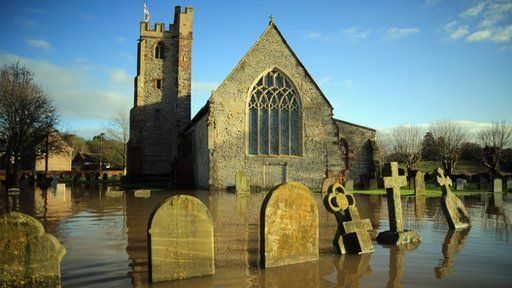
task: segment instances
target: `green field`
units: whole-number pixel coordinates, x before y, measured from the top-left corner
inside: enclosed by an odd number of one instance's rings
[[[485,168],[480,162],[476,161],[459,161],[456,165],[453,174],[470,174],[468,175],[484,172],[486,172]],[[431,173],[437,168],[442,166],[439,161],[421,161],[416,165],[416,169],[423,172],[427,172]]]

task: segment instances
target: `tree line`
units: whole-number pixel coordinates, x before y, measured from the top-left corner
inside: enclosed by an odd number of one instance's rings
[[[510,171],[512,167],[512,125],[504,120],[495,122],[474,134],[470,133],[468,128],[457,121],[443,120],[434,122],[428,126],[426,134],[419,126],[409,125],[398,126],[387,133],[379,131],[377,135],[377,140],[383,161],[396,161],[404,164],[409,172],[415,169],[417,164],[422,160],[439,160],[446,174],[451,176],[459,160],[465,160],[480,161],[492,177],[503,177],[503,167]]]

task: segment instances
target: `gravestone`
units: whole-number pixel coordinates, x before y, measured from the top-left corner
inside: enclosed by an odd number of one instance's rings
[[[109,190],[106,192],[106,196],[110,198],[122,197],[124,193],[124,191],[119,191]]]
[[[49,234],[45,233],[44,229],[40,222],[30,216],[17,212],[10,212],[0,217],[0,287],[60,287],[60,264],[63,257],[66,253],[66,249],[62,246],[56,238]]]
[[[149,277],[150,282],[156,282],[189,278],[197,276],[213,275],[215,271],[214,262],[214,249],[213,224],[211,216],[206,206],[197,198],[187,195],[176,195],[167,199],[155,209],[149,220],[148,235],[149,248],[148,253]]]
[[[465,207],[463,202],[456,196],[451,192],[450,186],[452,186],[452,181],[448,176],[444,176],[444,171],[440,168],[436,169],[437,177],[437,183],[441,186],[443,194],[441,204],[446,218],[450,228],[453,229],[461,228],[470,226],[470,222],[469,215]]]
[[[354,181],[351,179],[347,179],[345,182],[345,191],[353,191],[354,189]]]
[[[62,183],[59,183],[57,184],[55,189],[56,193],[64,193],[66,188],[66,184]]]
[[[335,183],[337,182],[332,178],[328,177],[324,179],[322,186],[322,196],[323,196],[327,195],[329,187]]]
[[[426,197],[424,196],[416,196],[415,199],[415,216],[419,219],[423,218],[425,216],[426,204]]]
[[[405,175],[399,175],[398,169],[398,165],[395,161],[390,163],[386,163],[383,168],[383,173],[384,187],[386,188],[389,219],[390,225],[390,230],[381,232],[377,235],[377,242],[380,244],[394,244],[398,245],[421,241],[421,237],[413,230],[405,230],[403,226],[402,203],[401,198],[400,187],[406,186],[408,185],[407,180]]]
[[[239,194],[250,193],[250,185],[245,171],[238,171],[235,176],[235,185],[236,193]]]
[[[464,190],[465,188],[465,182],[464,180],[466,179],[461,178],[457,178],[456,181],[456,189],[457,191]]]
[[[426,194],[425,185],[425,174],[422,172],[418,170],[415,175],[414,178],[414,191],[416,196],[423,196]]]
[[[300,183],[294,182],[289,182],[280,185],[272,189],[266,196],[263,202],[261,210],[260,235],[260,248],[261,264],[263,268],[270,267],[281,266],[304,262],[315,261],[319,259],[319,252],[318,248],[319,240],[318,211],[316,202],[312,196],[310,191],[307,187]]]
[[[369,182],[369,189],[372,190],[378,189],[378,184],[377,179],[370,179]]]
[[[500,178],[494,178],[493,181],[493,192],[501,192],[503,191],[502,186],[502,179]]]
[[[338,222],[338,226],[333,243],[338,253],[343,254],[347,253],[357,254],[373,252],[374,248],[368,231],[373,229],[369,219],[361,220],[355,204],[357,204],[353,195],[345,191],[342,185],[337,182],[329,187],[328,193],[324,198],[324,206],[329,212],[334,214]]]
[[[508,192],[512,192],[512,177],[508,177],[506,183],[507,187],[506,188]]]
[[[149,198],[151,195],[151,190],[145,189],[139,189],[134,191],[134,196],[138,198]]]

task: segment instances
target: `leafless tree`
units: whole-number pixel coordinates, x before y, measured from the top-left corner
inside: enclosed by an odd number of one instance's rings
[[[123,165],[123,169],[127,168],[126,167],[127,147],[127,143],[129,139],[129,109],[123,106],[118,106],[116,110],[116,114],[112,117],[110,121],[104,123],[103,127],[105,131],[108,138],[119,142],[123,144],[123,150],[116,153],[122,153]]]
[[[376,139],[377,145],[379,148],[380,156],[379,154],[380,158],[379,160],[383,162],[387,161],[392,153],[392,144],[391,137],[390,133],[389,133],[379,130],[376,134]]]
[[[18,170],[20,161],[27,157],[32,157],[36,151],[38,146],[46,140],[54,130],[59,121],[59,116],[51,100],[34,80],[32,72],[17,63],[6,65],[0,68],[0,137],[5,142],[7,174],[8,182],[13,183],[17,178]],[[50,141],[47,141],[45,151],[48,152],[50,148]]]
[[[433,146],[436,155],[442,163],[444,171],[446,175],[451,175],[459,159],[463,144],[469,140],[469,133],[467,128],[458,122],[447,120],[443,120],[432,123],[430,126],[430,131],[434,139],[435,148]]]
[[[502,149],[512,146],[512,124],[508,123],[505,121],[500,121],[494,123],[489,127],[479,132],[477,138],[479,143],[482,147],[482,162],[483,164],[493,176],[501,176],[500,165],[500,161],[502,157]]]
[[[393,129],[391,135],[391,142],[392,152],[391,159],[399,162],[404,163],[407,168],[409,173],[414,170],[417,163],[421,160],[422,146],[422,134],[420,128],[416,126],[410,125],[402,125]]]

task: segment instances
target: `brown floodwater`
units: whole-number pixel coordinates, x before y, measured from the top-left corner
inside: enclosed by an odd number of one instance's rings
[[[37,188],[23,189],[19,197],[6,199],[5,193],[1,193],[0,213],[13,209],[33,216],[42,222],[47,232],[53,234],[68,250],[61,263],[62,283],[65,287],[312,287],[512,287],[512,197],[508,194],[462,197],[470,214],[472,225],[470,230],[449,230],[440,205],[440,198],[428,198],[402,197],[406,228],[417,230],[424,240],[416,247],[410,247],[406,250],[391,246],[378,245],[374,240],[375,253],[360,255],[336,255],[332,243],[337,221],[323,207],[320,194],[314,194],[319,208],[320,261],[267,269],[258,269],[259,253],[259,212],[265,193],[252,193],[246,197],[223,191],[190,191],[186,192],[152,191],[150,198],[137,198],[132,191],[127,191],[122,197],[110,198],[106,196],[108,188],[76,186],[59,193],[51,189],[45,192]],[[186,280],[153,284],[148,283],[146,230],[148,218],[152,210],[164,199],[179,192],[196,196],[209,208],[214,221],[215,255],[216,274],[212,276],[195,278]],[[381,196],[356,195],[357,204],[362,218],[370,218],[373,227],[372,240],[379,232],[388,229],[386,198]]]

